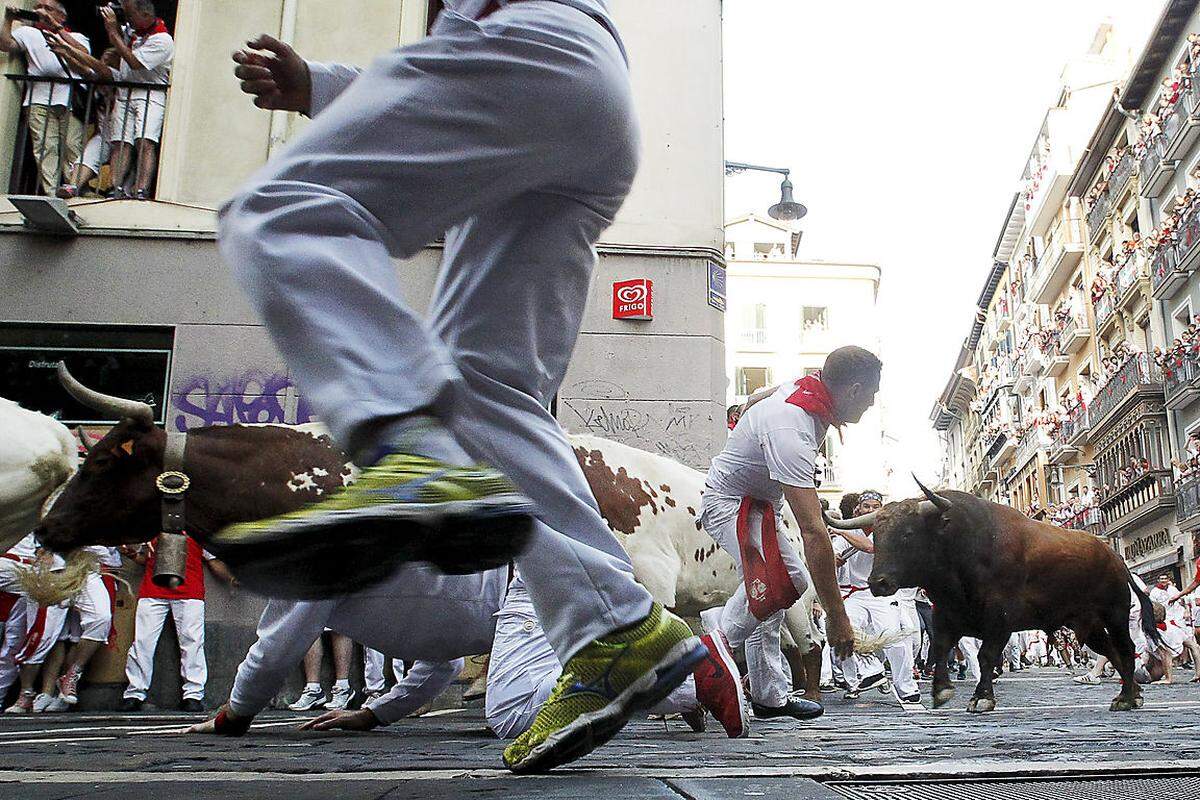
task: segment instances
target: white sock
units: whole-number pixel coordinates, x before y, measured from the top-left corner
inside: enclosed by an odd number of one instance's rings
[[[348,691],[350,687],[348,679],[343,679],[341,680],[337,680],[334,685],[334,690]]]
[[[306,683],[304,690],[306,692],[312,691],[319,692],[321,689],[321,685],[318,683]]]

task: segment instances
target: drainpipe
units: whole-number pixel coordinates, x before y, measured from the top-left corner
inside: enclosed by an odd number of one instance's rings
[[[289,129],[289,112],[276,110],[271,113],[271,118],[269,134],[268,159],[274,156],[283,145],[287,137]],[[295,39],[296,27],[299,9],[299,0],[284,0],[279,39],[284,42],[291,44]]]

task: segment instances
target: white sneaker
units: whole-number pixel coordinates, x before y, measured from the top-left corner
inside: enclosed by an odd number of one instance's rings
[[[71,709],[72,705],[67,702],[61,695],[55,695],[50,701],[45,709],[45,713],[62,713]]]
[[[32,713],[44,713],[52,703],[55,698],[51,695],[43,692],[36,695],[33,701],[32,708]]]
[[[24,714],[31,713],[34,700],[36,694],[31,690],[26,690],[21,692],[16,702],[5,710],[4,713],[9,714]]]
[[[329,710],[341,710],[346,709],[354,698],[354,690],[348,686],[340,687],[335,685],[332,692],[331,697],[325,707]]]
[[[306,688],[295,702],[289,705],[288,708],[293,711],[308,711],[325,707],[330,700],[319,687],[314,688]]]
[[[1097,685],[1101,683],[1101,679],[1100,678],[1089,673],[1079,676],[1073,678],[1073,681],[1078,684],[1089,685]]]

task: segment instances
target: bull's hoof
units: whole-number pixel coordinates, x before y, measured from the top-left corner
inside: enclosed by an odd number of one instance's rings
[[[983,713],[993,711],[996,706],[995,700],[987,698],[974,698],[968,703],[967,711],[974,713]]]
[[[1132,711],[1139,707],[1139,698],[1130,698],[1123,696],[1119,696],[1112,701],[1110,707],[1110,711]]]
[[[955,690],[951,687],[933,691],[932,700],[932,704],[934,708],[940,708],[950,701],[954,696]]]

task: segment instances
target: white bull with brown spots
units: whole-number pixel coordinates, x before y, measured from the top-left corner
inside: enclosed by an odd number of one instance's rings
[[[703,530],[699,520],[704,474],[676,461],[613,441],[589,435],[568,435],[601,512],[631,558],[636,579],[662,604],[686,615],[694,615],[707,608],[723,604],[740,583],[733,559]],[[786,628],[800,649],[807,651],[817,636],[812,621],[812,604],[816,593],[811,586],[786,616]],[[784,508],[782,533],[803,553],[798,527],[788,508]]]
[[[69,478],[78,466],[77,442],[72,434],[63,424],[52,418],[23,408],[11,401],[0,397],[0,552],[7,550],[30,532],[37,523],[42,505],[54,490]]]

